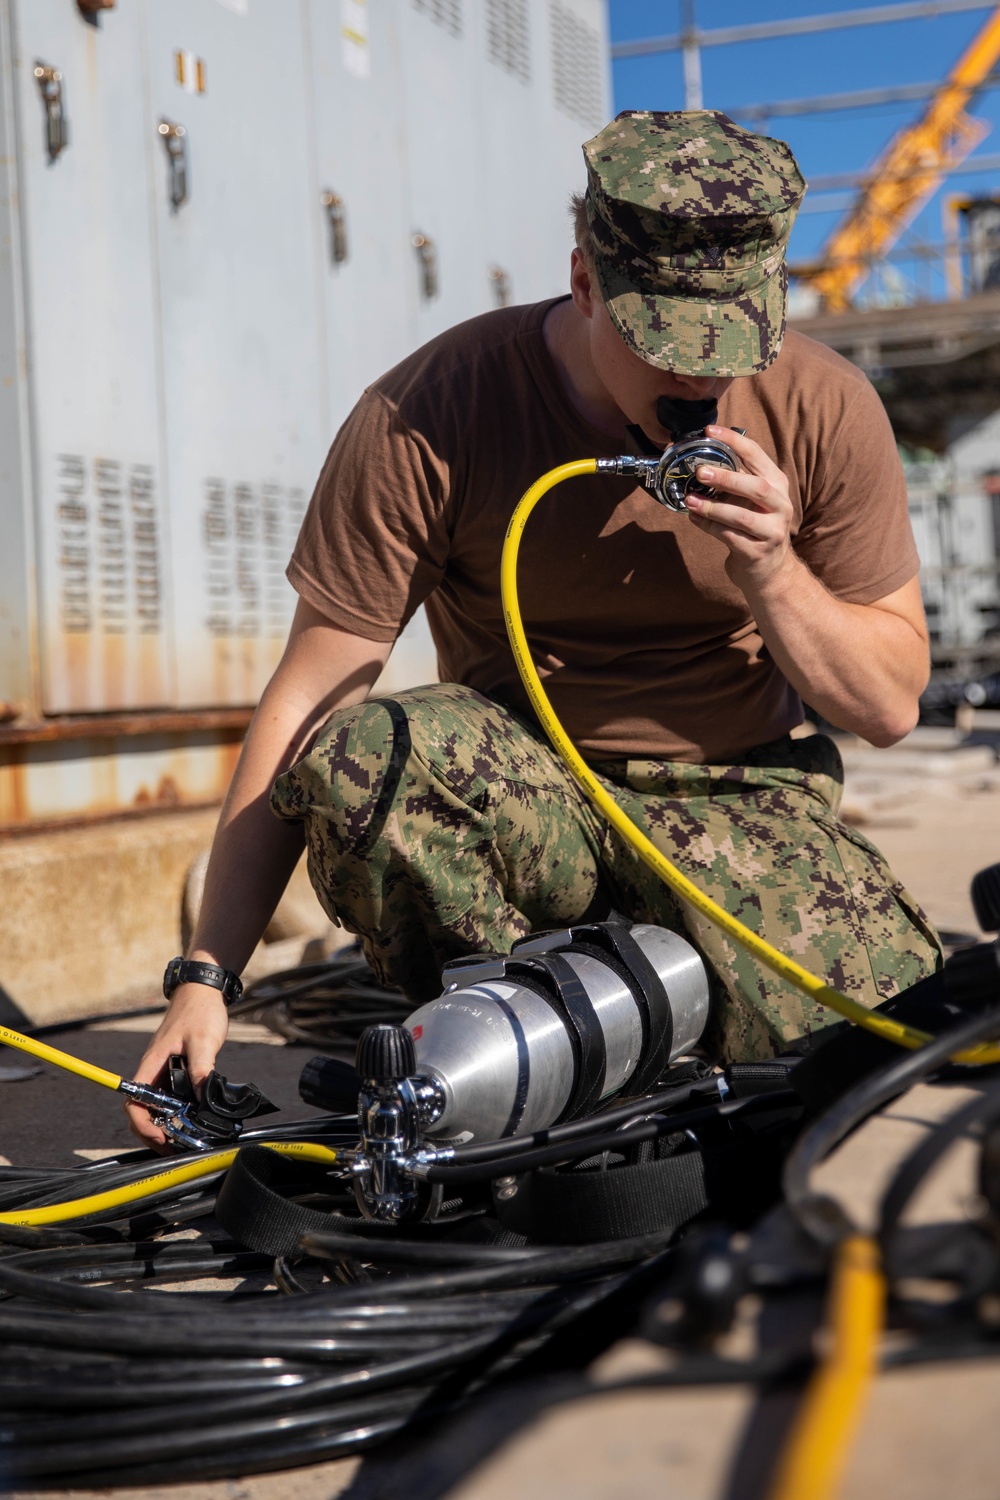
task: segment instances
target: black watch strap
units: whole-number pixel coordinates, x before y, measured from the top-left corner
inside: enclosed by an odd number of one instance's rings
[[[228,1008],[239,1000],[243,991],[242,982],[236,973],[208,963],[178,957],[171,960],[164,973],[163,994],[169,1000],[181,984],[192,982],[214,987],[220,991]]]

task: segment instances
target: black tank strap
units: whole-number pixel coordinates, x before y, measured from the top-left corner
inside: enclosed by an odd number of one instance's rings
[[[516,951],[505,962],[506,976],[526,982],[533,979],[541,984],[540,993],[560,1011],[565,1020],[574,1054],[574,1080],[568,1103],[555,1123],[582,1117],[595,1112],[604,1091],[607,1056],[604,1032],[585,987],[562,953],[556,952],[520,957]]]
[[[552,950],[539,953],[520,953],[516,944],[511,955],[475,955],[446,964],[442,975],[446,983],[473,984],[500,978],[521,984],[544,1000],[564,1021],[573,1056],[573,1079],[566,1105],[555,1123],[593,1113],[603,1095],[606,1077],[607,1052],[604,1032],[585,987],[562,953]],[[519,1087],[512,1114],[502,1134],[511,1136],[519,1125],[526,1102],[530,1062],[527,1049],[520,1046],[520,1024],[511,1007],[498,999],[519,1041]]]
[[[673,1044],[673,1014],[665,988],[654,968],[628,928],[606,927],[609,943],[613,944],[616,955],[624,962],[635,981],[634,993],[644,1014],[646,1036],[642,1059],[629,1084],[631,1091],[641,1093],[652,1087],[668,1064]]]
[[[650,1090],[668,1063],[673,1042],[673,1016],[668,996],[659,976],[632,934],[630,922],[614,913],[606,922],[573,925],[570,929],[573,944],[595,952],[595,956],[606,955],[631,990],[639,1010],[642,1024],[642,1046],[639,1063],[628,1081],[629,1092],[638,1094]]]
[[[551,946],[545,945],[546,933],[536,933],[516,943],[510,955],[483,954],[449,962],[443,969],[444,983],[464,985],[501,978],[517,981],[542,996],[565,1020],[574,1058],[574,1077],[567,1104],[556,1123],[594,1113],[603,1095],[606,1082],[607,1052],[604,1032],[582,980],[566,959],[567,952],[586,954],[608,965],[632,994],[639,1013],[642,1035],[639,1060],[627,1082],[630,1092],[638,1094],[650,1090],[669,1062],[673,1041],[673,1017],[669,998],[661,979],[633,935],[629,921],[615,913],[607,921],[576,924],[551,934]],[[512,1135],[519,1125],[527,1097],[528,1052],[519,1045],[519,1086],[514,1108],[503,1135]]]

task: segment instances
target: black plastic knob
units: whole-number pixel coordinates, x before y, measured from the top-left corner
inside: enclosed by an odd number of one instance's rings
[[[362,1082],[354,1068],[347,1062],[339,1059],[316,1055],[305,1064],[299,1080],[299,1096],[307,1105],[333,1113],[356,1113]]]
[[[971,886],[971,897],[977,920],[984,932],[1000,932],[1000,862],[981,871],[973,878]]]
[[[977,945],[954,952],[947,961],[943,971],[944,988],[947,998],[965,1010],[974,1010],[986,1007],[1000,1000],[1000,947],[996,941]]]
[[[356,1069],[362,1080],[383,1083],[399,1081],[414,1074],[416,1069],[415,1049],[411,1034],[405,1027],[388,1024],[379,1024],[367,1027],[359,1039],[356,1054]]]

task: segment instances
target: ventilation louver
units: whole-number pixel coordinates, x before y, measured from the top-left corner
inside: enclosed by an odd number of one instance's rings
[[[601,41],[597,31],[589,26],[558,0],[553,0],[551,7],[551,20],[555,102],[558,109],[584,125],[596,127],[603,123],[604,106],[602,84]]]
[[[530,82],[530,59],[528,17],[528,0],[487,0],[486,11],[487,44],[489,59],[525,83]]]
[[[413,7],[455,37],[462,36],[462,11],[461,0],[413,0]]]

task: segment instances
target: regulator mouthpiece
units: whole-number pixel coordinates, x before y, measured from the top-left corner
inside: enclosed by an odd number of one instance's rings
[[[664,396],[658,399],[656,407],[657,421],[662,428],[670,432],[677,442],[688,436],[703,435],[704,428],[717,422],[718,416],[718,403],[716,399],[690,400],[675,399]]]

